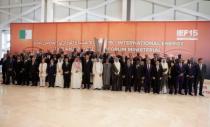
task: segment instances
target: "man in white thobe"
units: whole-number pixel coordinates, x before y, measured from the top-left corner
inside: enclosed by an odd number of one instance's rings
[[[162,83],[161,87],[162,93],[166,94],[168,90],[167,91],[168,87],[168,71],[169,69],[168,64],[165,58],[163,58],[161,62],[161,65],[163,69],[163,74]]]
[[[58,60],[56,68],[56,75],[55,86],[62,87],[63,89],[64,85],[63,72],[62,68],[63,62],[62,58],[60,57]]]
[[[97,59],[95,63],[94,61],[93,68],[93,70],[92,70],[94,78],[93,76],[93,88],[96,89],[101,89],[103,85],[102,77],[103,69],[103,63],[102,65],[101,60]]]
[[[45,86],[45,81],[47,74],[47,63],[45,63],[45,59],[43,57],[42,61],[39,66],[39,74],[40,82],[40,86],[44,86],[43,87]]]
[[[73,63],[72,65],[71,74],[71,88],[76,89],[77,89],[81,88],[82,80],[82,65],[79,58],[76,58]]]

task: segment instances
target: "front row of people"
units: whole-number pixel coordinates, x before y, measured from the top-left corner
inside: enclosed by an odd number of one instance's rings
[[[132,85],[135,92],[136,91],[141,92],[143,87],[145,93],[150,93],[151,89],[155,94],[163,93],[178,94],[193,95],[193,90],[195,95],[197,95],[197,87],[199,83],[199,95],[203,96],[202,92],[204,79],[206,71],[206,65],[202,63],[202,58],[198,59],[198,63],[193,63],[195,62],[189,60],[184,63],[182,59],[178,59],[178,61],[170,61],[170,63],[164,59],[160,60],[156,60],[154,64],[151,64],[151,59],[142,60],[137,60],[134,65],[132,59],[128,59],[125,61],[119,61],[120,58],[114,57],[112,62],[107,58],[102,64],[102,60],[98,58],[90,59],[89,55],[85,55],[84,61],[77,57],[71,60],[67,57],[63,58],[59,57],[57,60],[49,59],[48,65],[46,62],[46,58],[42,57],[41,61],[39,64],[34,56],[31,60],[27,60],[21,61],[20,57],[17,57],[16,65],[18,68],[18,72],[16,69],[17,84],[29,85],[29,79],[32,83],[32,86],[37,86],[39,81],[39,86],[46,86],[47,81],[50,87],[55,87],[53,86],[68,88],[90,88],[91,77],[93,77],[92,81],[94,89],[110,89],[114,91],[121,91],[124,85],[125,87],[125,91],[132,91]],[[10,83],[10,78],[12,74],[12,66],[10,71],[10,58],[7,64],[7,77],[9,77],[6,84]]]

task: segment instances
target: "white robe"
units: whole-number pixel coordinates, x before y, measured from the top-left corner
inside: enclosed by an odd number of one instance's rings
[[[168,70],[169,70],[168,63],[162,63],[164,62],[161,63],[163,70],[167,70],[163,73],[162,85],[163,85],[162,91],[163,93],[167,93],[167,83],[168,85],[167,80],[168,76],[167,78]]]
[[[161,63],[163,70],[167,70],[164,72],[165,75],[168,74],[169,66],[168,68],[168,63]]]
[[[40,86],[45,86],[46,84],[45,85],[45,81],[47,74],[47,63],[40,63],[39,68],[39,74],[40,82]]]
[[[78,63],[74,62],[73,61],[71,72],[71,88],[81,88],[82,80],[82,65],[79,61],[79,66],[79,68],[76,67],[76,63],[77,65]]]
[[[120,69],[121,67],[120,62],[114,62],[114,64],[118,71],[117,75],[119,75],[119,74],[121,70]]]
[[[39,68],[39,77],[43,77],[41,76],[46,77],[47,73],[47,63],[40,63]]]
[[[63,62],[58,62],[56,68],[56,73],[55,86],[60,87],[62,87],[63,89],[64,85],[63,73],[62,66]]]
[[[94,75],[93,80],[93,88],[95,89],[98,88],[96,89],[101,89],[103,85],[102,75],[103,71],[103,64],[100,62],[94,62],[93,66],[93,70],[92,70]]]

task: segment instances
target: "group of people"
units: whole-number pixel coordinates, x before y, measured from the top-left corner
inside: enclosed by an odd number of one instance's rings
[[[25,51],[19,54],[10,54],[8,51],[1,60],[3,84],[10,85],[8,84],[23,85],[57,87],[79,89],[81,88],[86,89],[100,89],[116,91],[123,91],[125,86],[125,91],[131,91],[148,93],[152,92],[155,94],[163,93],[188,95],[195,96],[199,93],[200,96],[203,96],[203,85],[206,72],[206,66],[203,62],[202,57],[195,60],[192,58],[184,60],[180,54],[179,54],[177,58],[167,56],[165,53],[163,57],[154,52],[152,59],[146,54],[144,58],[138,53],[134,55],[131,53],[126,56],[122,51],[121,55],[117,50],[113,55],[107,52],[103,53],[99,53],[89,50],[84,52],[83,50],[78,51],[75,49],[74,51],[66,54],[61,50],[52,52],[48,51],[44,52],[41,50],[35,53],[27,52]]]

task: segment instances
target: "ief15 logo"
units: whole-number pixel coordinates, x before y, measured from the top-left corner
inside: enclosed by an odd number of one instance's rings
[[[198,40],[198,37],[199,33],[197,29],[178,29],[176,33],[177,35],[177,40]]]

